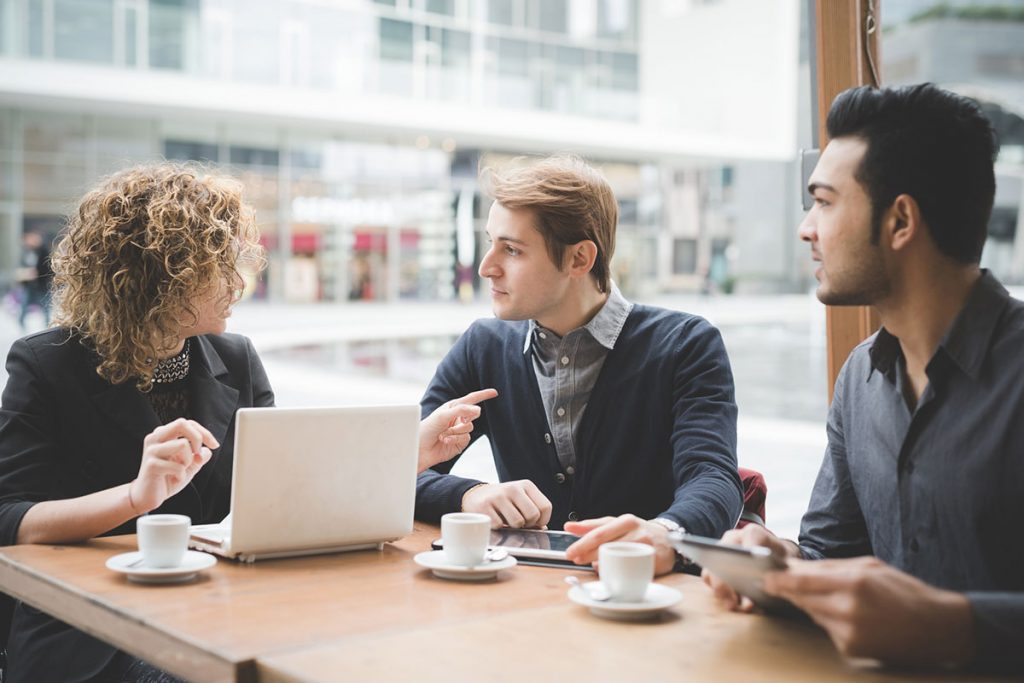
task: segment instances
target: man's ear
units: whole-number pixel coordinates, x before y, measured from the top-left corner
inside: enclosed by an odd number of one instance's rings
[[[578,277],[585,276],[589,274],[593,268],[597,257],[597,246],[592,240],[583,240],[567,247],[567,254],[568,268],[571,276]]]
[[[924,229],[920,208],[917,202],[911,195],[901,194],[896,197],[892,204],[882,217],[882,233],[886,235],[892,250],[899,251],[908,248],[917,238]]]

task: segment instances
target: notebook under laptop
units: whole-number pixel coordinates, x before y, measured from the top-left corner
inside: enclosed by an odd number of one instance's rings
[[[414,509],[420,406],[305,408],[245,408],[237,411],[230,516],[221,524],[192,526],[190,547],[247,562],[257,560],[379,547],[385,542],[401,538],[412,531]]]

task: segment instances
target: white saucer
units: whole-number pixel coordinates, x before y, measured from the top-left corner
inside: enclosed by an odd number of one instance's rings
[[[442,550],[421,552],[414,557],[414,561],[421,566],[430,569],[438,578],[457,580],[476,581],[494,579],[499,571],[513,567],[517,564],[516,558],[510,555],[498,561],[486,561],[482,564],[471,567],[456,565],[450,563]]]
[[[680,592],[670,587],[651,582],[648,588],[643,601],[633,602],[595,601],[591,599],[582,586],[573,586],[568,592],[569,599],[578,604],[588,607],[595,616],[611,619],[627,621],[635,621],[651,619],[657,616],[663,611],[679,602],[682,596]]]
[[[126,575],[130,581],[142,583],[178,583],[188,581],[195,577],[198,572],[216,565],[217,559],[213,555],[194,551],[187,551],[183,560],[179,566],[167,568],[151,568],[143,566],[140,561],[142,556],[140,552],[136,551],[121,554],[108,559],[106,563],[107,568]]]

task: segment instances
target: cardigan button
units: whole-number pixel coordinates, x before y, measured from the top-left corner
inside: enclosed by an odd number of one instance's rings
[[[561,484],[565,483],[566,479],[566,475],[560,472],[555,475],[555,479],[557,483]]]
[[[567,475],[571,476],[575,474],[575,470],[573,466],[569,466],[565,468],[565,471]]]
[[[544,435],[544,439],[547,444],[551,444],[552,442],[552,438],[550,433],[545,433]]]

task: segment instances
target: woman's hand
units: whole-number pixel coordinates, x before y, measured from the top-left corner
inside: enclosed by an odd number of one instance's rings
[[[211,449],[217,449],[220,444],[207,429],[195,421],[181,418],[153,430],[144,440],[142,460],[138,476],[129,486],[129,501],[137,514],[141,515],[158,507],[166,500],[181,491],[210,459],[212,454]]]
[[[470,442],[470,433],[473,429],[473,421],[481,415],[481,409],[477,404],[497,396],[497,390],[489,388],[470,393],[460,398],[454,399],[442,405],[421,421],[419,432],[418,472],[422,472],[435,465],[449,460],[460,454]]]

